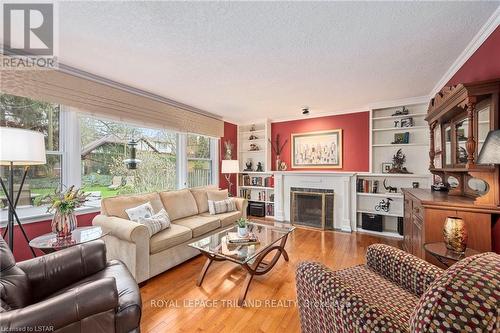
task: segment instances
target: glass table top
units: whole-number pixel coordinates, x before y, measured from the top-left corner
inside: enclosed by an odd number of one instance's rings
[[[296,228],[288,224],[275,223],[274,225],[269,225],[250,222],[248,225],[248,231],[252,233],[257,237],[259,244],[251,245],[241,245],[239,246],[231,244],[229,246],[227,241],[228,233],[237,232],[237,227],[234,226],[189,244],[192,247],[204,252],[221,257],[234,262],[242,264],[249,263],[265,250],[277,243],[293,231]]]
[[[62,239],[57,238],[56,234],[52,233],[45,234],[40,236],[33,239],[29,242],[29,246],[40,249],[60,249],[65,248],[79,244],[92,241],[101,238],[107,234],[107,232],[105,232],[98,226],[90,226],[88,227],[80,227],[75,229],[70,236]]]
[[[438,256],[442,258],[447,259],[454,261],[458,261],[466,257],[472,256],[481,253],[473,249],[467,248],[464,253],[460,253],[452,251],[446,248],[445,242],[436,242],[434,243],[427,243],[423,246],[425,250],[433,255]]]

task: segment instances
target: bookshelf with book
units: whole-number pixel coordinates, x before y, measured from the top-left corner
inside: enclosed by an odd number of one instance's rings
[[[274,178],[272,172],[258,172],[260,173],[252,172],[243,172],[238,175],[238,195],[248,200],[250,204],[253,202],[265,204],[265,217],[274,217]]]

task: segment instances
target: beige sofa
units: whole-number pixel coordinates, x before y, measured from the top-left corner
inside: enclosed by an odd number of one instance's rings
[[[126,196],[120,196],[103,199],[101,203],[101,214],[96,216],[93,221],[93,225],[100,226],[109,233],[104,239],[106,244],[108,259],[119,259],[124,262],[138,283],[142,282],[171,268],[199,254],[199,251],[187,246],[187,244],[233,225],[238,218],[246,217],[247,199],[233,198],[236,204],[237,211],[214,215],[210,215],[208,208],[207,190],[214,190],[218,188],[210,187],[187,189]],[[125,210],[134,207],[150,201],[156,213],[163,207],[167,211],[172,222],[169,228],[161,231],[150,238],[147,229],[144,225],[129,220]]]

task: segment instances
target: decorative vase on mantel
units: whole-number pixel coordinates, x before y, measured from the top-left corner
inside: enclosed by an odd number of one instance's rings
[[[58,238],[65,238],[71,236],[72,231],[74,231],[77,227],[77,220],[76,216],[74,212],[62,213],[60,211],[56,211],[52,220],[51,226],[52,232],[56,234]]]
[[[458,217],[447,217],[444,226],[443,231],[443,235],[446,248],[454,252],[460,253],[464,253],[467,247],[467,242],[468,236],[464,220]]]
[[[280,155],[276,155],[276,169],[274,170],[279,171],[280,171],[281,165],[281,160]]]

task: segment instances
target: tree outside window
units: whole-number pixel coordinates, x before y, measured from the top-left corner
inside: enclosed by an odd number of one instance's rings
[[[187,149],[186,149],[188,161],[188,174],[187,179],[188,183],[188,187],[192,187],[205,186],[211,184],[212,180],[212,166],[210,138],[205,136],[188,134],[187,137]]]
[[[0,93],[0,126],[7,127],[21,128],[41,132],[44,134],[47,154],[47,163],[44,165],[39,165],[30,167],[26,182],[23,188],[18,205],[21,209],[24,206],[31,206],[36,198],[53,191],[61,186],[62,174],[62,154],[60,150],[60,107],[56,104],[43,102],[23,97]],[[19,186],[23,172],[23,167],[16,167],[14,171],[14,189]],[[0,167],[0,176],[8,182],[8,171],[6,167]],[[0,192],[0,207],[6,207],[6,199],[4,194]]]

